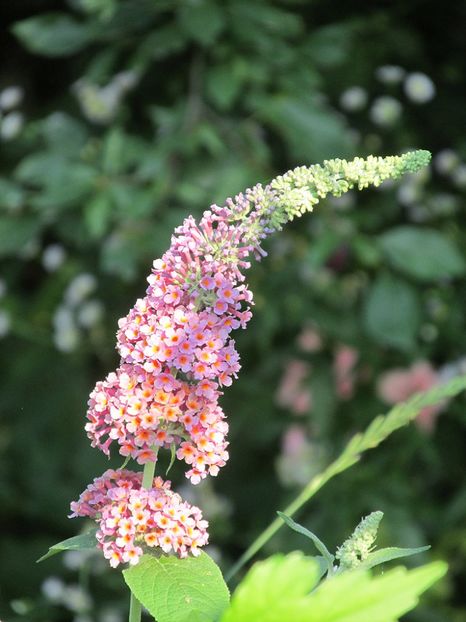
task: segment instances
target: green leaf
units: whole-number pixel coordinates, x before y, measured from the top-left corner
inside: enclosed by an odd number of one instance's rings
[[[91,550],[96,548],[97,543],[95,535],[97,530],[93,530],[86,533],[75,536],[56,544],[49,548],[47,553],[37,560],[37,563],[41,562],[58,553],[68,550]]]
[[[408,350],[414,346],[420,320],[420,312],[418,299],[415,290],[407,283],[389,274],[381,274],[371,288],[367,297],[364,312],[364,322],[367,333],[381,345],[388,345],[403,350]]]
[[[397,559],[413,555],[424,552],[430,549],[430,546],[421,546],[423,547],[411,548],[406,548],[390,547],[377,550],[369,554],[365,560],[358,565],[358,569],[369,569],[381,564]]]
[[[85,206],[84,211],[84,221],[91,237],[95,239],[101,238],[107,231],[110,224],[112,213],[112,203],[109,194],[105,192],[101,192],[90,199]]]
[[[170,462],[166,470],[165,475],[169,475],[168,474],[172,467],[175,461],[176,457],[176,447],[175,443],[172,443],[170,448],[171,454]]]
[[[410,276],[426,281],[440,278],[462,276],[466,270],[466,262],[455,244],[443,234],[431,229],[423,229],[411,226],[400,226],[385,233],[379,237],[380,246],[392,266]]]
[[[193,39],[199,43],[209,45],[213,43],[223,29],[225,22],[224,14],[221,5],[208,0],[198,0],[196,3],[186,3],[182,7],[179,13],[179,23],[182,30]]]
[[[221,622],[271,622],[296,621],[295,615],[300,611],[303,598],[318,583],[319,571],[318,564],[313,558],[304,556],[301,552],[294,552],[287,555],[277,554],[264,561],[254,564],[234,593],[230,606],[221,618]]]
[[[296,522],[285,514],[279,511],[277,513],[286,524],[288,527],[310,539],[314,544],[325,560],[327,565],[327,572],[331,575],[333,568],[334,556],[329,551],[323,542],[312,532]]]
[[[350,137],[345,121],[330,108],[310,97],[298,96],[299,97],[281,96],[256,99],[256,113],[275,128],[283,137],[288,144],[291,154],[298,159],[319,161],[328,158],[337,153],[344,157],[348,156],[352,150]]]
[[[70,16],[63,13],[48,13],[29,18],[16,23],[12,28],[14,34],[29,51],[46,56],[67,56],[75,53],[86,47],[94,39],[95,33],[93,27],[77,21]]]
[[[21,250],[25,245],[36,237],[40,231],[41,227],[41,223],[37,218],[25,217],[18,218],[17,217],[0,217],[0,256],[15,255],[19,254]]]
[[[158,558],[147,555],[143,557],[137,565],[123,571],[124,579],[135,596],[158,622],[189,622],[194,621],[210,622],[217,619],[229,604],[229,592],[220,570],[213,560],[202,551],[199,557],[188,557],[183,559],[173,556],[162,556]]]
[[[88,135],[85,127],[81,122],[62,112],[55,112],[46,118],[42,124],[41,131],[45,139],[50,150],[55,151],[69,157],[75,157],[80,151],[86,142]]]
[[[350,571],[327,580],[311,593],[317,574],[317,563],[311,558],[304,558],[301,553],[293,553],[287,556],[277,555],[255,564],[235,591],[229,608],[221,618],[221,622],[331,622],[395,622],[402,615],[416,606],[419,595],[445,574],[447,567],[443,562],[436,562],[411,571],[398,567],[381,576],[373,577],[366,571]]]
[[[8,210],[14,211],[22,206],[24,199],[24,193],[20,187],[5,178],[0,178],[0,208],[4,208]]]
[[[419,596],[446,573],[447,565],[443,562],[435,562],[410,571],[402,567],[398,567],[374,578],[368,572],[354,571],[344,573],[324,582],[307,600],[304,616],[292,622],[395,622],[403,615],[414,608],[418,603]]]

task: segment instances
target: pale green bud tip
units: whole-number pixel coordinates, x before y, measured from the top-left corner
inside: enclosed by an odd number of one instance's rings
[[[415,172],[424,167],[428,165],[431,159],[431,152],[427,150],[416,150],[405,154],[401,157],[403,161],[403,172]]]
[[[361,562],[365,560],[371,551],[377,536],[378,527],[383,517],[383,512],[376,511],[363,518],[355,529],[353,533],[336,552],[336,557],[340,562],[340,568],[356,568]]]

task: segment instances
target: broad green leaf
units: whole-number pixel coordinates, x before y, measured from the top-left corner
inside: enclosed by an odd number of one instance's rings
[[[410,548],[406,548],[390,547],[377,550],[369,554],[365,560],[358,565],[358,569],[369,569],[381,564],[397,559],[417,554],[429,550],[431,546],[422,546],[424,547]]]
[[[194,40],[202,44],[208,45],[213,43],[222,30],[225,24],[225,20],[222,5],[208,0],[198,0],[197,2],[189,3],[184,3],[179,13],[179,21],[181,29]]]
[[[45,119],[41,126],[41,131],[50,149],[66,156],[76,157],[86,142],[88,135],[86,128],[80,121],[62,112],[54,112]]]
[[[19,254],[21,250],[27,243],[36,238],[41,228],[41,223],[37,218],[29,217],[14,217],[2,216],[0,219],[0,256],[15,255]]]
[[[46,56],[67,56],[79,51],[88,45],[94,38],[94,29],[89,25],[82,23],[63,13],[48,13],[29,18],[15,23],[12,29],[16,36],[29,51]]]
[[[403,615],[414,608],[418,604],[419,596],[446,573],[447,565],[443,562],[435,562],[410,571],[402,567],[398,567],[380,576],[373,577],[366,571],[352,571],[344,573],[324,582],[319,588],[308,597],[303,617],[297,618],[292,622],[396,622]]]
[[[367,333],[382,345],[388,345],[403,350],[408,350],[414,345],[420,321],[420,312],[418,299],[415,290],[407,283],[389,274],[382,274],[377,279],[369,291],[364,310],[364,322]]]
[[[338,153],[345,157],[351,153],[351,143],[347,127],[341,117],[323,104],[310,97],[299,96],[299,97],[280,96],[257,100],[257,115],[275,127],[288,144],[290,151],[295,158],[316,161],[331,157],[333,153]]]
[[[281,519],[285,522],[288,527],[310,539],[314,544],[325,560],[327,565],[327,570],[330,574],[333,568],[334,556],[329,551],[323,542],[311,531],[299,524],[282,512],[277,512]]]
[[[380,246],[389,261],[394,267],[407,274],[422,280],[434,280],[440,278],[462,276],[466,271],[466,262],[455,244],[447,237],[441,233],[431,229],[426,229],[410,226],[400,226],[385,233],[379,237]]]
[[[97,543],[95,535],[97,530],[93,530],[86,533],[75,536],[56,544],[49,548],[47,553],[37,560],[38,563],[47,559],[60,552],[68,550],[91,550],[96,548]]]
[[[300,612],[305,596],[317,584],[319,576],[318,564],[313,558],[304,556],[301,552],[294,552],[287,555],[278,554],[254,565],[237,588],[234,594],[229,608],[221,618],[221,622],[281,622],[285,621],[295,622],[295,616]]]
[[[190,622],[194,621],[211,622],[217,619],[229,604],[229,592],[219,568],[206,553],[202,552],[198,558],[190,556],[183,559],[173,556],[163,556],[159,558],[147,555],[143,557],[137,565],[123,571],[124,579],[135,596],[158,622]]]
[[[350,571],[325,581],[310,593],[316,574],[317,564],[311,559],[305,558],[298,552],[286,556],[276,555],[264,561],[255,564],[240,584],[232,597],[230,606],[221,618],[221,622],[323,622],[395,622],[402,615],[416,606],[419,595],[445,574],[447,567],[443,562],[436,562],[411,571],[398,567],[380,576],[374,577],[366,571]]]
[[[15,211],[22,206],[24,199],[24,193],[21,188],[12,182],[4,178],[0,178],[0,208],[4,208],[8,210]]]

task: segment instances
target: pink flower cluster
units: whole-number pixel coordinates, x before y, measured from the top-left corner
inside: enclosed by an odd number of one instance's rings
[[[95,519],[99,526],[96,536],[99,546],[112,567],[116,567],[121,563],[137,564],[144,551],[157,546],[166,553],[174,552],[180,557],[186,557],[189,552],[194,555],[199,555],[199,547],[204,546],[208,540],[207,528],[208,524],[202,517],[200,509],[183,501],[180,496],[170,490],[170,482],[164,482],[160,477],[156,477],[150,490],[142,488],[142,475],[126,470],[108,470],[100,477],[95,479],[81,495],[79,500],[71,503],[72,513],[70,517],[80,516]]]
[[[396,404],[397,402],[404,401],[414,394],[418,392],[426,391],[440,382],[439,374],[436,372],[428,361],[419,361],[407,368],[396,368],[386,372],[380,376],[377,387],[377,391],[380,398],[389,404]],[[434,428],[437,414],[445,407],[445,401],[436,405],[424,408],[416,418],[416,422],[420,428],[427,432],[432,432]]]
[[[230,385],[240,369],[239,358],[231,332],[240,327],[244,329],[251,316],[252,295],[245,284],[241,270],[249,267],[248,254],[265,255],[258,243],[269,231],[260,216],[260,201],[253,191],[228,201],[225,207],[214,206],[204,214],[198,225],[191,216],[175,231],[170,248],[161,259],[154,261],[146,296],[138,300],[127,316],[119,321],[117,347],[121,356],[121,366],[102,382],[98,382],[90,397],[86,430],[92,444],[108,455],[113,440],[118,444],[120,455],[133,457],[141,464],[156,460],[156,448],[176,448],[176,456],[190,466],[186,474],[192,483],[197,483],[208,474],[216,475],[228,458],[226,436],[228,427],[218,402],[222,387]]]
[[[210,380],[203,380],[195,384],[176,379],[169,373],[150,374],[140,365],[123,364],[116,372],[110,373],[104,381],[98,383],[90,396],[88,419],[85,429],[93,440],[92,444],[108,455],[111,442],[116,441],[123,456],[130,456],[142,464],[156,461],[158,448],[169,448],[178,446],[177,457],[190,465],[187,475],[192,483],[197,483],[208,474],[216,475],[228,458],[226,436],[228,428],[223,412],[215,399],[215,386]]]
[[[109,456],[111,444],[116,443],[121,455],[135,459],[139,464],[156,463],[159,448],[169,449],[188,465],[187,476],[195,485],[208,475],[216,475],[228,459],[226,435],[229,429],[218,401],[223,387],[230,385],[240,369],[239,358],[231,332],[246,325],[251,316],[252,295],[245,285],[241,270],[249,267],[248,257],[251,252],[259,257],[265,254],[259,243],[271,230],[267,225],[267,214],[262,204],[263,191],[256,188],[227,201],[226,207],[214,206],[202,216],[198,226],[191,216],[175,231],[170,248],[162,258],[154,262],[145,298],[138,300],[127,316],[119,321],[116,345],[121,356],[120,367],[97,384],[90,396],[85,429],[93,445]],[[156,478],[151,489],[142,486],[142,477],[125,470],[115,471],[109,470],[86,489],[78,501],[72,504],[72,516],[89,516],[99,523],[97,539],[106,557],[114,567],[121,563],[136,564],[146,547],[160,547],[165,553],[173,552],[183,557],[189,552],[195,554],[207,541],[206,524],[197,508],[190,506],[170,490],[170,483]]]

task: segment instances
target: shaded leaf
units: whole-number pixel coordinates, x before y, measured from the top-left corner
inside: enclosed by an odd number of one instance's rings
[[[414,345],[420,321],[420,311],[418,299],[415,290],[407,283],[388,274],[381,274],[371,288],[367,297],[364,312],[364,322],[367,333],[382,345],[389,345],[404,350],[408,350]]]
[[[82,23],[63,13],[49,13],[32,17],[15,23],[12,29],[14,33],[21,42],[29,51],[46,56],[67,56],[77,52],[86,47],[94,38],[94,29],[89,25]]]
[[[288,527],[310,539],[314,544],[326,562],[327,568],[327,572],[332,573],[334,557],[329,551],[323,542],[311,531],[299,524],[282,512],[276,512]]]
[[[369,569],[381,564],[397,559],[413,555],[424,552],[430,549],[430,546],[421,546],[423,547],[411,548],[406,548],[390,547],[377,550],[369,554],[365,560],[358,565],[358,569]]]
[[[466,269],[466,262],[453,242],[441,233],[430,229],[423,229],[411,226],[401,226],[388,231],[379,237],[380,246],[389,261],[394,267],[407,274],[422,280],[432,280],[440,278],[460,276],[464,274]]]
[[[92,531],[69,538],[50,547],[48,552],[36,561],[38,563],[47,559],[58,553],[68,550],[91,550],[96,548],[97,543],[95,535],[97,530],[92,530]]]

